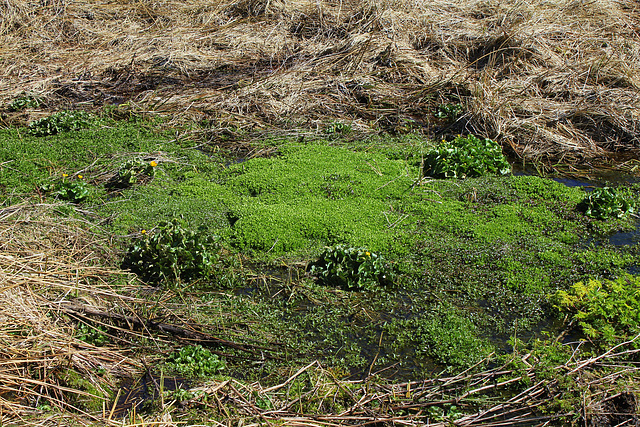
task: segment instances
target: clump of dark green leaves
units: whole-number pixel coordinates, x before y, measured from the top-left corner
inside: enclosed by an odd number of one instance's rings
[[[107,333],[106,327],[99,325],[95,327],[88,325],[84,323],[79,323],[77,331],[77,336],[80,341],[86,342],[95,346],[100,346],[104,345],[109,342],[109,336],[105,333]]]
[[[324,130],[325,134],[329,135],[333,135],[340,134],[345,135],[350,133],[352,129],[351,125],[342,122],[334,121],[329,124]]]
[[[553,304],[560,314],[566,315],[571,322],[577,324],[588,338],[603,340],[603,345],[610,345],[635,335],[640,332],[640,278],[636,276],[626,275],[614,280],[590,280],[576,283],[567,291],[559,290],[550,298]]]
[[[203,230],[195,231],[186,229],[175,219],[169,222],[161,222],[154,233],[144,233],[143,238],[135,242],[129,250],[123,262],[123,267],[131,270],[148,283],[159,284],[166,281],[172,283],[186,283],[198,278],[206,277],[210,274],[218,258],[218,249],[212,237]]]
[[[317,277],[319,282],[327,285],[340,287],[347,290],[374,290],[391,282],[392,270],[385,262],[382,256],[362,248],[349,247],[345,245],[336,245],[325,249],[316,262],[311,265],[309,273]]]
[[[445,103],[437,106],[437,107],[434,113],[434,117],[441,119],[445,119],[450,122],[454,121],[462,114],[463,110],[463,106],[458,103]]]
[[[630,193],[627,189],[607,187],[595,189],[586,195],[582,202],[587,216],[598,219],[621,218],[635,211],[635,203]]]
[[[180,374],[186,377],[193,378],[202,378],[214,375],[225,368],[225,362],[209,350],[199,345],[191,345],[180,348],[182,349],[173,353],[168,357],[167,362],[168,366],[175,370]]]
[[[28,108],[39,108],[43,103],[42,98],[35,95],[29,94],[23,94],[17,98],[12,101],[7,107],[9,111],[21,111]]]
[[[62,200],[78,203],[89,197],[89,190],[90,186],[82,179],[82,175],[78,175],[75,179],[67,179],[66,174],[62,179],[54,183],[42,185],[40,188],[44,193]]]
[[[157,162],[153,161],[147,162],[139,158],[132,159],[123,164],[118,171],[109,182],[107,186],[110,188],[126,188],[143,181],[154,177],[157,164]]]
[[[488,175],[508,175],[511,171],[511,167],[503,154],[500,146],[495,142],[489,139],[480,139],[473,135],[469,135],[465,137],[459,136],[452,141],[443,143],[434,149],[428,152],[424,160],[424,175],[439,178],[457,178],[476,177]]]
[[[54,135],[62,132],[78,130],[92,126],[96,122],[96,118],[92,115],[84,111],[61,111],[32,122],[28,124],[29,133],[36,136],[41,136]]]

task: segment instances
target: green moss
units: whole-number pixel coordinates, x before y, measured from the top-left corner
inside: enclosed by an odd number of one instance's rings
[[[386,325],[385,331],[391,335],[393,344],[391,346],[396,352],[409,352],[419,359],[429,358],[443,365],[451,365],[466,366],[476,363],[491,352],[492,347],[486,340],[479,338],[477,328],[468,317],[468,312],[464,312],[449,305],[435,305],[417,317],[407,320],[400,320]]]
[[[104,407],[104,403],[109,401],[113,396],[113,391],[109,389],[107,381],[101,381],[100,386],[96,385],[96,378],[90,379],[83,375],[72,369],[65,369],[57,373],[57,376],[63,385],[80,393],[67,393],[67,397],[73,405],[86,411],[93,412],[101,411]]]
[[[37,137],[29,134],[24,128],[16,129],[0,129],[0,138],[3,142],[0,146],[0,192],[7,194],[29,193],[50,180],[60,178],[64,172],[71,175],[78,171],[83,170],[93,165],[92,173],[85,173],[86,179],[91,179],[96,175],[109,171],[112,167],[112,156],[117,153],[138,152],[155,152],[167,150],[175,150],[180,147],[175,143],[169,143],[169,136],[133,123],[119,123],[114,127],[62,133],[44,137]]]

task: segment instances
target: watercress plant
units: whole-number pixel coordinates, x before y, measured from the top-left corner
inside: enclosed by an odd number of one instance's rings
[[[465,137],[459,136],[449,142],[444,141],[441,145],[428,152],[424,160],[424,175],[439,178],[457,178],[476,177],[488,175],[506,175],[511,172],[511,168],[497,143],[489,139],[481,139],[473,135],[469,135]]]

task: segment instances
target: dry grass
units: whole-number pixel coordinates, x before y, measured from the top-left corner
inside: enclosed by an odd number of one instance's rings
[[[0,325],[0,424],[9,421],[33,416],[35,407],[44,404],[82,414],[87,421],[97,418],[76,407],[76,401],[90,395],[87,390],[70,380],[69,373],[77,374],[91,385],[96,399],[109,403],[107,388],[115,388],[114,378],[128,375],[140,369],[140,363],[131,358],[128,349],[112,347],[96,347],[77,338],[76,328],[59,309],[70,299],[92,305],[105,305],[110,301],[125,305],[134,300],[113,292],[110,284],[120,273],[99,266],[107,253],[106,242],[100,240],[81,223],[51,218],[51,206],[28,207],[24,205],[0,210]],[[109,374],[100,375],[99,370]]]
[[[473,132],[494,138],[515,154],[527,158],[573,161],[598,158],[619,152],[638,154],[640,123],[640,16],[635,0],[576,0],[502,2],[482,0],[402,1],[398,0],[338,1],[225,0],[157,1],[42,1],[3,0],[0,4],[0,102],[7,103],[24,91],[46,95],[49,108],[82,108],[127,102],[137,110],[169,114],[177,120],[206,117],[222,128],[230,126],[252,131],[268,129],[322,129],[332,120],[348,122],[363,133],[383,129],[397,133],[416,128],[435,138],[447,133]],[[451,125],[433,117],[434,108],[442,102],[461,102],[466,113]]]

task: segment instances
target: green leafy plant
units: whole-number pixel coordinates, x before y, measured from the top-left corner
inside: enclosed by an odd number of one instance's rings
[[[458,178],[475,177],[489,175],[506,175],[511,172],[511,168],[497,143],[489,139],[480,139],[471,134],[466,137],[459,136],[450,142],[444,142],[439,146],[427,153],[424,162],[424,175],[439,178]]]
[[[200,378],[214,375],[226,367],[224,360],[220,358],[209,350],[199,345],[190,345],[181,348],[180,350],[173,353],[168,357],[167,362],[168,366],[174,369],[179,373],[187,377],[193,377]]]
[[[320,282],[328,285],[341,287],[350,290],[357,290],[362,289],[373,290],[391,282],[392,270],[380,255],[361,248],[348,247],[344,245],[336,245],[325,249],[316,262],[310,266],[310,274],[315,275]]]
[[[448,121],[454,121],[463,113],[463,108],[461,104],[457,103],[446,103],[438,105],[434,113],[434,116],[440,119],[445,119]]]
[[[96,327],[91,326],[84,323],[79,323],[77,330],[77,336],[80,340],[96,346],[101,346],[109,342],[109,338],[106,334],[107,331],[106,328],[100,325]]]
[[[627,215],[635,212],[636,205],[629,191],[625,189],[606,187],[595,189],[586,195],[582,202],[586,215],[593,218],[600,219],[621,218]]]
[[[636,276],[626,275],[614,280],[597,280],[591,279],[586,282],[579,282],[573,285],[568,291],[559,290],[549,298],[560,314],[567,315],[572,323],[576,323],[588,338],[601,339],[608,345],[640,332],[640,279]]]
[[[153,178],[157,167],[157,162],[153,160],[149,162],[143,160],[139,158],[128,160],[124,165],[122,165],[116,174],[108,183],[108,187],[113,188],[124,188],[129,187],[136,183],[146,179]]]
[[[326,127],[324,133],[330,135],[341,134],[345,135],[351,132],[352,128],[351,125],[343,123],[336,121],[335,121],[331,123]]]
[[[45,193],[60,199],[76,203],[81,202],[89,196],[89,190],[90,186],[84,181],[82,175],[77,175],[76,179],[68,179],[67,174],[63,174],[63,178],[55,183],[42,185],[39,189]]]
[[[42,98],[34,95],[27,94],[23,94],[17,98],[12,101],[7,107],[9,111],[20,111],[29,108],[39,108],[43,103]]]
[[[144,236],[131,246],[123,262],[123,267],[127,268],[139,275],[145,281],[158,284],[164,281],[175,282],[188,282],[200,277],[206,277],[211,271],[218,257],[218,252],[213,238],[202,230],[195,232],[184,228],[176,219],[160,223],[157,230],[152,234],[144,232]]]
[[[28,124],[29,131],[32,135],[39,136],[55,135],[61,132],[72,131],[78,130],[89,127],[96,122],[95,117],[88,113],[83,111],[61,111],[32,122]]]

